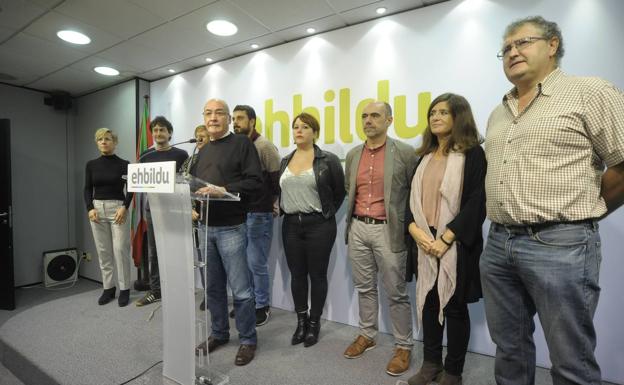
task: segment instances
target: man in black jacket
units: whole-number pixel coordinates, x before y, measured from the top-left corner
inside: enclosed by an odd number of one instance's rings
[[[155,146],[143,152],[139,158],[141,163],[175,161],[177,170],[188,157],[188,153],[181,149],[172,147],[170,143],[173,131],[173,126],[164,116],[156,116],[150,124],[150,128]],[[157,250],[152,218],[148,202],[145,206],[145,217],[148,228],[147,234],[150,289],[144,296],[135,302],[135,306],[144,306],[161,300],[161,289]]]

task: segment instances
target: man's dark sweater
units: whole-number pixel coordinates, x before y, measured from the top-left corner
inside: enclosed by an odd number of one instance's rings
[[[133,196],[133,193],[124,194],[124,188],[126,181],[121,177],[127,174],[127,167],[129,162],[120,158],[116,155],[103,155],[100,157],[87,162],[85,173],[84,198],[88,212],[93,209],[93,200],[119,200],[124,201],[124,206],[128,208]]]
[[[210,201],[209,207],[208,226],[233,226],[245,223],[247,210],[246,204],[249,196],[262,187],[262,173],[258,154],[254,145],[246,136],[230,134],[220,139],[206,143],[198,153],[198,160],[190,173],[199,178],[214,185],[224,187],[228,192],[241,194],[241,202]]]
[[[176,170],[179,170],[184,162],[188,157],[188,153],[180,148],[171,147],[167,150],[162,150],[164,151],[149,149],[141,154],[141,163],[155,162],[176,161]]]

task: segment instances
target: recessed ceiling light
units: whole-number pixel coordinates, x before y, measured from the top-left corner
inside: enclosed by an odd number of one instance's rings
[[[110,76],[115,76],[119,75],[119,71],[113,68],[104,66],[99,66],[101,67],[95,67],[94,70],[96,72],[103,75]]]
[[[225,20],[214,20],[206,24],[207,30],[212,33],[219,36],[230,36],[236,34],[238,29],[237,26],[230,22]]]
[[[306,31],[308,34],[312,34],[316,32],[315,28],[310,27],[306,29]]]
[[[382,7],[380,7],[376,9],[376,13],[380,15],[386,13],[387,9],[388,8]]]
[[[259,45],[255,43],[254,43],[249,46],[253,49],[255,49],[259,48]]]
[[[209,57],[205,59],[207,62],[212,62],[213,60],[213,59]]]
[[[170,73],[174,73],[177,72],[173,69],[168,69],[168,72]]]
[[[57,36],[61,39],[68,42],[75,44],[83,45],[91,43],[91,39],[87,36],[79,32],[74,31],[70,30],[62,30],[57,32]]]

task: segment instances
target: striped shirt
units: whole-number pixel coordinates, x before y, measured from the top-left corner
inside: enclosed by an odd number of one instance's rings
[[[602,176],[605,166],[610,167],[624,162],[624,94],[606,81],[596,78],[568,76],[557,68],[537,85],[537,97],[519,114],[517,92],[515,88],[505,95],[501,104],[492,113],[488,121],[485,146],[488,168],[486,179],[487,213],[490,221],[510,225],[533,224],[555,221],[566,222],[601,217],[606,211],[606,205],[600,194]]]

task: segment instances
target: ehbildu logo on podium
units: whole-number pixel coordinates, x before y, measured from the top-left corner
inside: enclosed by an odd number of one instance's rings
[[[133,163],[128,165],[127,191],[131,192],[166,193],[173,193],[175,188],[176,164],[175,160],[165,162],[141,163]]]

